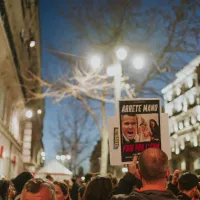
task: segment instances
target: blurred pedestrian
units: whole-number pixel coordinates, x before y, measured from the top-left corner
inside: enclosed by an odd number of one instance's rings
[[[180,200],[190,200],[195,196],[198,184],[198,178],[195,174],[188,172],[183,174],[182,174],[178,180],[178,187],[180,191],[180,192],[177,197]]]
[[[10,181],[5,179],[1,179],[0,182],[0,200],[9,200],[10,198],[11,183]]]
[[[82,187],[79,188],[79,200],[82,200],[83,198],[84,193],[87,186],[93,176],[95,176],[95,174],[93,173],[87,173],[85,176],[85,182],[82,186]]]
[[[54,183],[56,194],[56,200],[71,200],[69,192],[69,188],[68,188],[67,184],[63,183],[65,182],[58,181],[54,181]]]
[[[76,181],[76,180],[75,176],[73,179],[72,177],[72,183],[73,183],[70,195],[72,199],[73,200],[78,200],[78,193],[80,186]]]
[[[28,181],[25,185],[21,195],[21,200],[56,200],[55,195],[55,188],[52,182],[48,180],[44,180],[40,178],[35,178],[37,179],[32,179]]]
[[[47,179],[52,182],[54,181],[54,178],[49,174],[46,176],[46,180]]]
[[[87,186],[83,197],[83,200],[106,200],[108,196],[112,190],[112,183],[110,178],[106,176],[97,176],[92,179]]]
[[[20,200],[22,190],[27,181],[28,181],[33,178],[33,175],[29,172],[23,172],[20,174],[15,178],[11,180],[15,188],[16,192],[16,196],[14,200]]]

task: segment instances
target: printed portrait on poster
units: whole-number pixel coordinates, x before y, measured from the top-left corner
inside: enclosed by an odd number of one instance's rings
[[[122,162],[126,162],[131,161],[134,154],[138,154],[145,150],[145,149],[150,147],[161,148],[161,141],[160,118],[160,99],[141,99],[139,100],[123,101],[119,101],[119,110],[120,126],[121,148]]]

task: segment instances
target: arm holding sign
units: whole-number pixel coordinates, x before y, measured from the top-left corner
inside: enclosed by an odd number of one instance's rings
[[[120,180],[118,185],[114,190],[110,196],[118,194],[130,194],[133,189],[136,188],[141,188],[142,186],[141,180],[138,178],[137,177],[137,156],[135,156],[133,157],[133,161],[132,163],[128,165],[128,171],[125,176],[121,179]]]
[[[175,170],[173,174],[172,180],[168,185],[168,189],[172,191],[174,195],[178,195],[179,192],[178,187],[178,180],[182,172],[179,170]]]

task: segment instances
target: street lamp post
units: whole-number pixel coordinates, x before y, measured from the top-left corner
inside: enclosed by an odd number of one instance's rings
[[[121,86],[122,70],[122,66],[120,61],[123,61],[127,56],[127,50],[124,48],[119,48],[116,52],[115,63],[107,68],[107,75],[109,76],[113,76],[114,78],[114,88],[115,108],[116,116],[118,112],[118,102],[121,96]],[[107,169],[108,143],[108,135],[106,129],[106,117],[105,106],[105,102],[102,102],[102,125],[101,136],[102,134],[101,143],[101,173],[103,174],[107,173]],[[93,68],[93,69],[97,70],[97,68],[101,66],[101,58],[96,56],[95,56],[90,60],[90,64]],[[136,66],[138,61],[134,60],[133,61],[134,66]],[[137,69],[141,69],[142,67],[142,62],[140,62],[140,68],[135,68]]]

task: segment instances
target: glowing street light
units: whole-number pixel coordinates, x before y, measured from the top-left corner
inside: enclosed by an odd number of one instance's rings
[[[89,61],[91,66],[92,66],[93,69],[98,69],[101,65],[101,60],[100,56],[95,55],[97,56],[92,56]]]
[[[124,173],[128,172],[128,170],[125,166],[124,168],[123,166],[122,171]]]
[[[69,160],[71,159],[71,155],[66,155],[66,159]]]
[[[126,49],[122,47],[120,48],[116,51],[116,55],[119,60],[121,60],[121,61],[126,59],[127,55],[128,54]]]
[[[29,45],[31,48],[35,47],[36,43],[34,40],[31,40]]]
[[[61,156],[60,155],[56,155],[56,160],[60,160],[61,158]]]
[[[60,159],[63,161],[66,159],[65,155],[61,155]]]
[[[132,63],[135,69],[139,70],[143,68],[144,66],[144,57],[140,56],[137,56],[133,58]]]
[[[41,156],[44,157],[45,157],[45,152],[41,152]]]
[[[40,109],[38,109],[37,112],[39,115],[42,114],[42,110]]]
[[[32,118],[33,114],[34,113],[30,110],[27,110],[25,114],[27,118],[30,118],[28,119]]]

